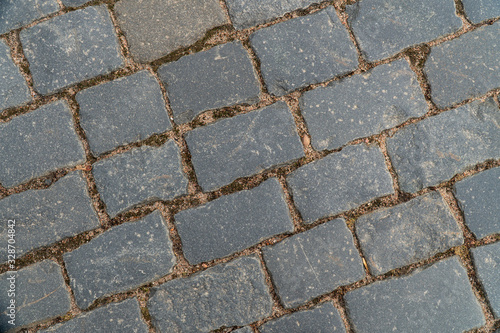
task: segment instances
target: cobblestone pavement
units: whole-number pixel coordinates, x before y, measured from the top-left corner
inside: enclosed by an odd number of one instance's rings
[[[318,332],[500,332],[500,0],[31,0],[0,0],[0,332],[237,332],[241,333]]]

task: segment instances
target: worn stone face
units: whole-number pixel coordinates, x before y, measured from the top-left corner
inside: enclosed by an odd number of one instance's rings
[[[10,54],[10,49],[4,41],[0,40],[0,111],[7,108],[12,107],[26,103],[31,99],[29,90],[25,80],[22,76],[18,67],[14,64]]]
[[[232,332],[237,333],[253,333],[253,330],[249,327],[245,327],[238,329]]]
[[[62,2],[65,6],[74,7],[80,6],[87,3],[88,2],[92,1],[90,0],[61,0]]]
[[[259,260],[253,256],[233,260],[228,263],[219,265],[187,278],[171,280],[158,287],[154,288],[148,303],[148,308],[154,325],[159,331],[188,332],[207,332],[225,326],[243,326],[271,315],[272,301]]]
[[[487,298],[497,319],[500,317],[500,243],[498,242],[492,244],[475,248],[471,250],[473,255],[475,265],[478,276],[485,290]]]
[[[462,0],[463,5],[467,16],[473,23],[478,23],[484,20],[500,16],[500,3],[495,0]]]
[[[454,257],[439,262],[424,270],[419,270],[408,276],[381,281],[349,292],[344,297],[348,311],[356,332],[446,332],[465,331],[483,325],[485,321],[481,308],[471,289],[466,271],[460,264],[458,258]]]
[[[358,63],[356,50],[350,39],[347,31],[340,21],[333,7],[329,7],[318,13],[289,20],[257,31],[250,36],[250,41],[260,61],[262,74],[266,85],[270,93],[280,96],[299,88],[315,83],[321,82],[356,69]]]
[[[11,30],[19,28],[36,20],[43,17],[58,11],[59,10],[59,6],[56,0],[45,0],[41,1],[37,0],[2,0],[0,11],[0,34],[4,34]]]

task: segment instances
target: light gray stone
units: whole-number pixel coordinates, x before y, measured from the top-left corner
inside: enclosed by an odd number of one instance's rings
[[[253,330],[249,327],[245,327],[232,331],[232,333],[253,333]]]
[[[64,5],[70,7],[75,7],[83,5],[91,1],[92,0],[61,0]]]
[[[47,15],[57,12],[59,10],[59,6],[56,0],[2,0],[0,4],[0,35],[6,33],[11,30],[19,28]]]
[[[478,23],[484,20],[500,16],[500,3],[496,0],[462,0],[463,5],[467,16],[473,23]]]
[[[487,298],[492,308],[496,318],[500,318],[500,242],[472,249],[472,252],[476,268],[477,274],[485,290]]]
[[[22,76],[18,67],[13,62],[11,56],[9,47],[5,43],[4,41],[0,40],[0,111],[7,108],[23,104],[29,101],[31,98],[29,89],[25,80]],[[0,8],[0,14],[1,12],[1,6]]]

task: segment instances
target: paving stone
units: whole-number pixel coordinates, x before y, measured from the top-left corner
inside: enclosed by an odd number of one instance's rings
[[[452,33],[460,29],[463,21],[455,14],[454,0],[448,0],[439,1],[429,0],[416,1],[408,0],[404,1],[396,0],[363,0],[345,7],[348,15],[348,21],[360,45],[361,49],[369,61],[373,61],[388,57],[407,47],[432,40],[444,35]]]
[[[444,251],[452,247],[463,244],[463,238],[461,230],[452,215],[447,205],[438,192],[432,192],[394,207],[382,209],[360,217],[356,222],[356,232],[362,249],[372,273],[379,275],[399,267],[405,266]]]
[[[273,246],[263,248],[264,259],[270,272],[279,297],[286,308],[297,306],[325,293],[330,292],[342,285],[346,285],[362,279],[365,275],[362,262],[353,242],[353,237],[342,219],[336,219],[300,234],[291,237]]]
[[[319,333],[342,332],[346,332],[340,316],[334,306],[330,303],[326,303],[313,309],[297,312],[266,323],[259,328],[259,331],[263,333],[278,333],[282,332],[295,333],[303,333],[314,332]]]
[[[98,162],[93,165],[93,172],[98,190],[107,208],[107,212],[112,216],[135,205],[151,200],[169,200],[186,193],[188,182],[182,170],[178,148],[172,140],[158,148],[147,146],[143,146]]]
[[[112,22],[105,6],[92,6],[79,10],[70,12],[43,22],[22,31],[20,36],[24,52],[30,65],[30,70],[33,76],[35,90],[42,94],[48,94],[70,85],[102,74],[106,74],[122,66],[123,62]]]
[[[249,327],[244,327],[239,329],[238,329],[232,332],[233,333],[253,333],[253,330]]]
[[[140,62],[148,62],[166,55],[179,48],[188,46],[205,36],[206,32],[214,28],[228,23],[222,8],[217,0],[172,0],[168,1],[160,0],[122,0],[115,5],[115,9],[119,23],[124,32],[129,43],[131,52],[134,59]]]
[[[186,141],[191,153],[192,160],[199,184],[206,191],[212,190],[232,182],[236,179],[258,173],[268,168],[277,166],[304,156],[303,147],[300,141],[292,115],[285,103],[279,102],[270,106],[245,114],[221,120],[211,125],[200,127],[186,134]]]
[[[91,1],[92,0],[61,0],[64,5],[70,7],[75,7],[83,5]]]
[[[500,113],[492,97],[483,102],[476,101],[458,108],[407,126],[399,131],[391,138],[387,138],[387,150],[398,175],[401,190],[408,192],[415,192],[423,188],[438,184],[451,178],[456,174],[482,161],[500,158],[500,151],[497,146],[500,141]]]
[[[30,324],[57,317],[63,315],[71,309],[70,295],[65,285],[64,280],[60,266],[55,262],[51,260],[45,260],[20,270],[16,273],[8,272],[0,275],[0,287],[4,294],[0,299],[0,307],[3,311],[0,314],[0,332],[19,331],[20,327]],[[13,298],[15,302],[15,326],[8,323],[12,318],[7,315],[7,308]],[[12,290],[11,282],[14,282],[15,298],[7,297],[8,290]],[[13,275],[14,279],[7,280]]]
[[[463,100],[485,94],[489,90],[500,87],[500,64],[497,57],[500,52],[500,42],[498,38],[500,31],[500,21],[490,26],[485,26],[465,34],[456,39],[445,42],[432,48],[425,65],[424,71],[431,86],[431,98],[440,107],[445,107]]]
[[[206,110],[244,103],[250,104],[258,102],[260,89],[256,74],[247,52],[239,41],[217,46],[207,51],[197,53],[183,57],[176,61],[161,66],[158,72],[160,77],[165,83],[171,106],[173,110],[175,123],[181,123],[190,121],[197,115]]]
[[[183,211],[175,215],[176,224],[183,246],[183,252],[189,262],[193,264],[220,258],[249,247],[271,236],[286,232],[292,232],[294,229],[280,184],[276,178],[271,178],[255,188],[219,198],[204,205],[196,208]]]
[[[376,67],[368,72],[338,81],[332,82],[329,86],[308,91],[301,97],[301,110],[312,138],[312,146],[318,150],[338,148],[351,140],[372,135],[402,123],[412,117],[418,117],[424,115],[427,111],[427,105],[415,74],[405,60],[399,60],[394,62]]]
[[[305,222],[312,222],[320,218],[337,214],[343,211],[355,208],[359,205],[373,199],[393,193],[392,180],[385,164],[383,156],[378,148],[361,145],[345,147],[341,152],[330,154],[322,159],[299,168],[288,176],[287,181],[292,191],[295,203]]]
[[[484,20],[500,16],[500,3],[496,0],[462,0],[463,5],[467,16],[473,23],[478,23]]]
[[[486,295],[496,317],[500,319],[500,243],[499,242],[476,248],[471,250],[473,255],[477,273],[486,293]]]
[[[333,7],[329,7],[317,13],[289,20],[257,31],[250,36],[251,43],[261,64],[261,71],[266,85],[270,93],[280,96],[294,90],[314,83],[318,83],[351,71],[357,68],[358,58],[354,45],[349,38],[348,32],[341,23]]]
[[[457,256],[437,263],[426,269],[417,271],[408,276],[381,281],[349,292],[344,297],[348,311],[356,332],[460,332],[483,325],[485,321],[481,308],[471,289],[466,271],[460,264]]]
[[[110,304],[80,315],[68,321],[39,332],[74,333],[83,333],[92,332],[97,333],[120,332],[148,333],[148,327],[142,319],[139,305],[136,299],[129,299],[116,304]]]
[[[85,162],[85,151],[75,131],[71,112],[66,102],[59,101],[41,107],[34,111],[16,117],[9,121],[0,125],[0,174],[0,181],[6,188],[18,185],[33,178],[42,176],[59,168],[73,166]]]
[[[9,47],[0,39],[0,111],[7,108],[23,104],[27,102],[31,99],[29,90],[25,80],[22,76],[18,67],[13,62],[11,56]]]
[[[171,125],[159,85],[155,78],[147,71],[142,71],[135,74],[93,87],[77,93],[76,98],[80,106],[80,122],[87,135],[92,152],[97,155],[113,149],[119,146],[145,139],[151,135],[161,133],[171,129]]]
[[[78,306],[85,309],[96,299],[103,296],[135,288],[143,284],[157,279],[169,273],[175,263],[175,257],[172,251],[172,244],[169,238],[169,233],[159,212],[155,212],[137,222],[130,222],[117,226],[102,234],[75,250],[64,255],[64,259]]]
[[[272,301],[259,260],[254,256],[237,259],[225,264],[218,265],[210,269],[187,278],[172,280],[154,289],[148,303],[148,308],[154,326],[162,332],[207,332],[223,326],[229,327],[246,325],[271,315],[272,309]]]
[[[57,12],[59,10],[59,6],[56,0],[2,0],[0,11],[0,34],[8,33],[11,30],[19,28],[47,15]]]

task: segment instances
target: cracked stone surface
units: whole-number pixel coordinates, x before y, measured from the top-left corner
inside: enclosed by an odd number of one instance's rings
[[[60,9],[57,0],[45,0],[41,1],[37,0],[3,0],[0,9],[0,34],[8,33],[11,30],[19,28],[36,20],[48,15],[56,12]]]
[[[14,64],[10,53],[10,49],[4,41],[0,41],[0,111],[7,108],[12,107],[26,103],[31,99],[30,92],[28,87],[18,68]]]

